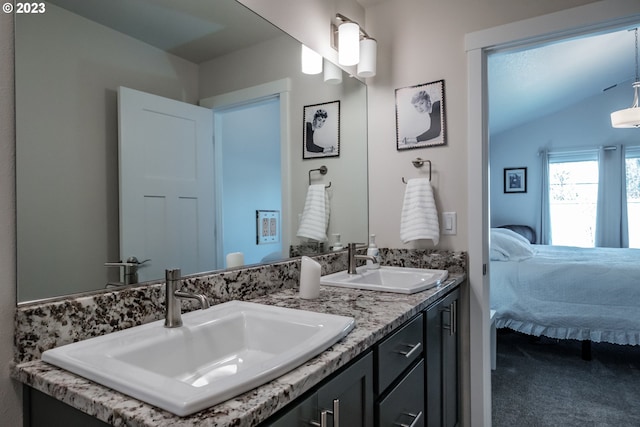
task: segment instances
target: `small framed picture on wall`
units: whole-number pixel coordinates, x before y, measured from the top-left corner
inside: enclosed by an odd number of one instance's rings
[[[521,167],[519,168],[504,168],[504,193],[527,193],[527,167]]]
[[[334,101],[332,102],[304,106],[304,110],[303,159],[321,158],[328,157],[338,157],[340,150],[340,101]]]

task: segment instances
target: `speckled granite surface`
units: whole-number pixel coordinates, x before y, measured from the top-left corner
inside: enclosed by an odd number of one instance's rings
[[[296,369],[261,387],[191,416],[182,418],[109,389],[37,360],[15,366],[13,370],[14,378],[87,413],[116,426],[255,426],[315,385],[324,378],[344,365],[452,288],[452,284],[439,289],[434,289],[411,295],[406,295],[346,289],[322,287],[320,297],[316,300],[301,300],[295,290],[287,289],[251,300],[255,302],[322,312],[352,316],[356,319],[356,327],[347,337],[326,351]]]
[[[15,310],[14,361],[18,363],[38,359],[43,351],[58,346],[157,320],[164,316],[164,284],[158,282],[150,285],[109,291],[73,298],[63,298],[59,300],[21,305]],[[211,300],[212,304],[236,299],[245,300],[261,296],[276,290],[298,288],[300,258],[282,262],[191,277],[186,279],[182,289],[190,292],[203,293]],[[381,249],[382,265],[445,269],[452,273],[465,273],[466,252],[427,250]],[[313,257],[321,263],[323,275],[347,269],[347,250]],[[195,308],[189,301],[182,303],[185,312]]]
[[[20,362],[38,359],[43,351],[58,346],[157,320],[164,316],[165,293],[164,283],[157,282],[137,287],[110,290],[89,295],[21,305],[17,308],[15,317],[14,360]],[[216,272],[207,275],[187,276],[181,289],[206,295],[212,304],[233,300],[246,300],[280,289],[291,289],[298,286],[300,263],[300,258],[271,264]],[[347,268],[347,252],[343,251],[314,257],[323,264],[322,275]],[[196,308],[188,300],[183,303],[183,312]]]
[[[411,295],[405,295],[326,287],[321,288],[320,298],[311,301],[299,299],[296,288],[299,275],[299,259],[265,266],[228,271],[212,275],[188,278],[184,287],[190,291],[203,292],[218,303],[235,298],[262,303],[350,316],[356,318],[356,328],[344,339],[320,355],[268,384],[204,411],[182,418],[101,386],[40,361],[39,356],[46,349],[159,319],[163,314],[164,287],[160,284],[19,307],[16,314],[15,363],[11,370],[14,378],[83,411],[115,426],[255,426],[344,365],[453,287],[448,280],[445,286]],[[451,279],[463,280],[466,262],[466,254],[443,251],[382,250],[383,264],[449,269]],[[323,263],[323,274],[346,269],[346,253],[336,253],[317,257]]]

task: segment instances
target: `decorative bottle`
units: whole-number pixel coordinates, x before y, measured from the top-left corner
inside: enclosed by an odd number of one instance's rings
[[[371,234],[369,238],[369,243],[367,251],[367,255],[375,257],[378,261],[374,263],[373,261],[369,260],[365,261],[368,268],[379,268],[379,254],[379,250],[375,242],[375,234]]]
[[[335,233],[333,234],[335,241],[335,242],[333,245],[332,250],[335,251],[342,250],[343,248],[343,246],[341,242],[341,236],[339,233]]]

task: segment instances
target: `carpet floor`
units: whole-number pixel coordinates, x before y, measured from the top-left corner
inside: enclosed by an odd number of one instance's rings
[[[640,426],[640,346],[622,346],[605,343],[592,343],[592,361],[586,361],[581,359],[581,345],[579,341],[537,338],[504,329],[497,332],[497,369],[492,372],[492,427],[604,427],[613,426],[617,427]]]

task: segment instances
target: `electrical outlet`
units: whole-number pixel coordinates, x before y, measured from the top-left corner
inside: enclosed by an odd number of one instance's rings
[[[443,235],[457,235],[457,212],[442,212],[442,219],[441,230]]]

